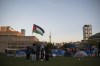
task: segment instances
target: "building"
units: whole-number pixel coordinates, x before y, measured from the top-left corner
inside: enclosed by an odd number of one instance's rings
[[[98,33],[97,33],[89,37],[88,42],[89,40],[92,45],[92,43],[95,44],[100,45],[100,32]]]
[[[90,43],[94,45],[98,48],[98,54],[100,57],[100,32],[98,33],[97,33],[91,36],[91,38],[90,36],[88,40],[89,42]]]
[[[88,40],[89,37],[92,36],[92,26],[90,25],[84,25],[83,28],[83,40]]]
[[[24,37],[25,35],[25,29],[21,29],[21,32]]]
[[[21,32],[15,30],[9,26],[0,26],[0,52],[5,52],[5,49],[8,48],[19,49],[23,49],[27,46],[29,46],[33,44],[34,42],[38,42],[39,41],[37,37],[33,36],[25,36],[25,30],[23,29],[22,28]]]

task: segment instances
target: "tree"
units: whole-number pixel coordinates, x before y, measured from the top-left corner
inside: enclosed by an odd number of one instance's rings
[[[70,43],[65,43],[65,45],[64,43],[62,47],[60,48],[65,49],[66,49]]]

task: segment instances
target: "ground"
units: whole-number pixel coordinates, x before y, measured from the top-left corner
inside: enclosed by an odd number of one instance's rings
[[[5,56],[2,54],[0,54],[0,66],[99,66],[100,64],[100,57],[85,57],[80,60],[80,62],[77,58],[71,57],[53,57],[49,59],[51,60],[47,61],[36,61],[34,62],[30,61],[26,61],[24,57],[9,57]]]

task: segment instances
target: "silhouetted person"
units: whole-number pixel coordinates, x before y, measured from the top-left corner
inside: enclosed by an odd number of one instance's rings
[[[49,59],[49,57],[50,51],[48,46],[45,46],[45,61],[48,61]]]
[[[26,53],[26,60],[28,60],[29,62],[30,58],[31,51],[29,46],[28,45],[25,51]]]
[[[40,45],[39,43],[36,47],[36,60],[37,60],[41,59],[39,58],[40,54]]]
[[[44,58],[44,46],[41,44],[40,48],[41,60],[42,62]]]
[[[32,57],[32,61],[36,61],[36,44],[33,44],[32,49],[31,47]]]

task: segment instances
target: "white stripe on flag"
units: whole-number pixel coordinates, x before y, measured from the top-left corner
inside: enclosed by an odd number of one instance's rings
[[[43,30],[42,32],[39,28],[36,28],[36,30],[43,34]]]

